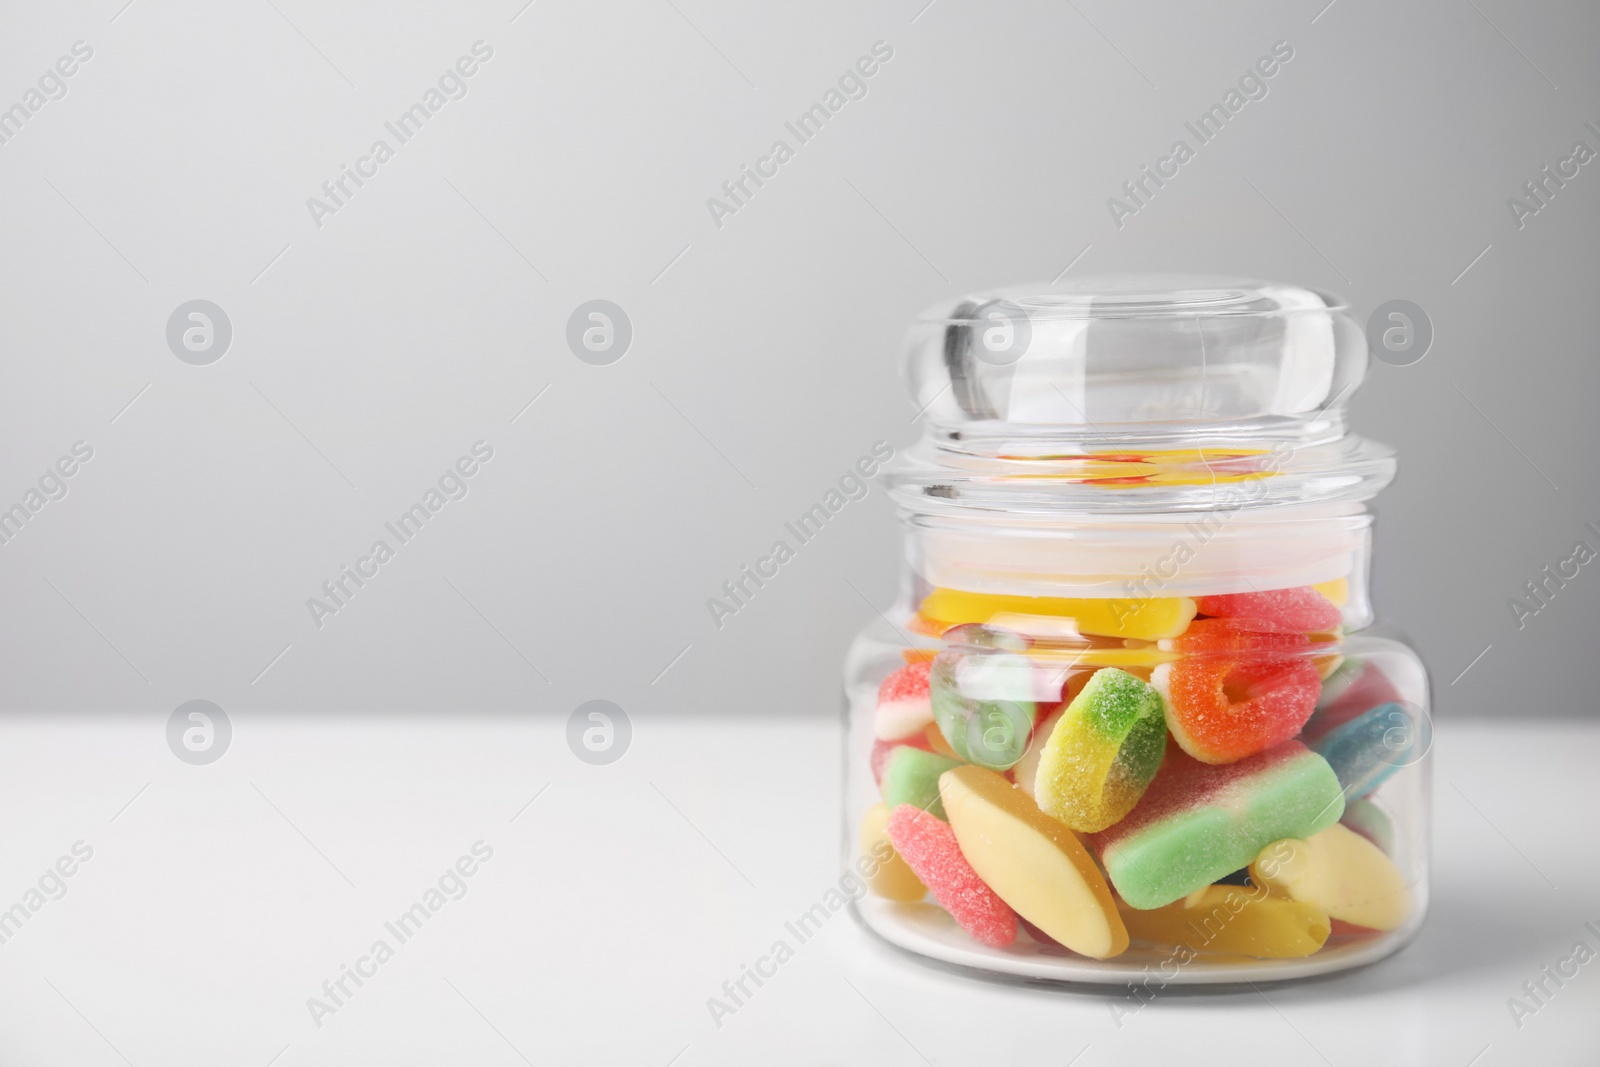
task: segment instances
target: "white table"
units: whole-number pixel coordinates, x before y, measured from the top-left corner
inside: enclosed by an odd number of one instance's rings
[[[1078,1064],[1592,1064],[1600,1061],[1600,962],[1587,965],[1518,1029],[1506,1002],[1581,940],[1600,950],[1600,863],[1586,821],[1600,806],[1597,725],[1442,723],[1436,733],[1434,912],[1418,942],[1364,972],[1253,993],[1169,993],[1119,1021],[1108,996],[978,981],[920,965],[871,940],[846,912],[835,916],[718,1028],[705,1003],[778,938],[840,875],[837,722],[635,718],[631,751],[613,766],[588,767],[567,750],[565,718],[235,719],[231,750],[211,766],[186,766],[167,749],[159,716],[118,719],[7,719],[0,727],[0,802],[11,816],[0,854],[0,908],[9,907],[80,839],[94,851],[0,948],[0,1062],[32,1065],[503,1064]],[[403,944],[385,929],[481,839],[494,854]],[[395,950],[332,1012],[315,1025],[306,1002],[383,937]]]

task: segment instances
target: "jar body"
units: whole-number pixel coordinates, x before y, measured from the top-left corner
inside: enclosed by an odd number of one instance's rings
[[[1427,907],[1431,734],[1427,672],[1404,640],[1373,620],[1367,586],[1370,517],[1360,506],[1265,519],[1231,516],[1204,534],[1214,515],[1168,515],[1155,520],[910,519],[907,577],[899,603],[857,636],[845,670],[847,851],[873,888],[854,905],[867,928],[903,950],[946,963],[1032,980],[1159,986],[1292,979],[1358,966],[1388,955],[1416,933]]]

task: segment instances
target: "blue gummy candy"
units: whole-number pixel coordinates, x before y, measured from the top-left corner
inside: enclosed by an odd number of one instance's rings
[[[1310,747],[1332,766],[1348,801],[1369,795],[1399,769],[1411,762],[1411,755],[1418,742],[1422,725],[1407,707],[1399,703],[1389,702],[1377,706],[1328,733]]]

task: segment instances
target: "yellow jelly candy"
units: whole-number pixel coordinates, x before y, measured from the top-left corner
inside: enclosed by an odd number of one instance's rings
[[[1089,852],[1070,829],[1040,811],[1018,788],[994,771],[970,765],[945,772],[940,778],[941,796],[961,853],[981,879],[1011,908],[1065,947],[1092,958],[1114,957],[1126,949],[1129,938],[1107,885]]]
[[[1188,597],[1133,599],[1032,597],[975,593],[936,587],[923,601],[918,612],[922,620],[938,631],[961,624],[985,624],[998,616],[1045,616],[1071,619],[1081,634],[1149,640],[1172,638],[1182,633],[1196,614],[1196,601]]]
[[[1391,930],[1401,925],[1412,911],[1412,901],[1402,873],[1376,845],[1341,824],[1336,824],[1303,840],[1286,838],[1265,847],[1250,867],[1252,880],[1299,901],[1315,904],[1333,918],[1378,930]]]
[[[925,888],[907,863],[893,848],[887,833],[889,810],[885,804],[879,803],[868,810],[860,826],[859,839],[862,854],[870,869],[875,865],[875,871],[866,877],[869,887],[878,895],[891,900],[906,902],[922,900],[926,893]]]
[[[1197,952],[1206,951],[1275,959],[1299,958],[1313,954],[1323,946],[1332,930],[1328,914],[1313,904],[1270,895],[1265,887],[1210,885],[1177,902],[1151,911],[1122,907],[1121,915],[1132,938],[1170,945],[1186,945]]]
[[[925,738],[933,752],[951,759],[960,759],[960,757],[949,744],[937,723],[930,723],[925,731]]]
[[[1343,608],[1349,601],[1349,580],[1342,577],[1331,581],[1316,584],[1312,587],[1320,593],[1331,603],[1336,607]]]
[[[1163,697],[1152,685],[1115,667],[1097,670],[1069,704],[1041,750],[1031,794],[1040,808],[1072,829],[1088,833],[1103,831],[1119,821],[1133,809],[1163,763],[1168,734]]]

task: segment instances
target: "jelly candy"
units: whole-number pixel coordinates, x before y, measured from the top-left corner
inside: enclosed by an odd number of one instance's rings
[[[1381,670],[1372,662],[1350,658],[1324,682],[1316,711],[1308,721],[1302,733],[1302,740],[1310,744],[1325,734],[1381,704],[1402,701],[1402,696]]]
[[[1197,611],[1202,615],[1228,618],[1258,632],[1298,632],[1303,633],[1332,630],[1339,626],[1342,617],[1340,611],[1318,590],[1308,586],[1276,590],[1208,596],[1196,598]]]
[[[1025,794],[1036,799],[1035,787],[1037,771],[1043,751],[1056,726],[1065,712],[1065,707],[1061,706],[1038,721],[1034,727],[1032,740],[1026,753],[1011,770],[1011,778]]]
[[[918,612],[927,629],[937,633],[959,624],[1005,622],[1005,617],[1049,617],[1070,619],[1080,634],[1154,641],[1180,635],[1196,614],[1196,601],[1187,597],[1152,598],[1140,600],[1056,598],[985,594],[936,587],[923,601]]]
[[[961,852],[978,876],[1009,906],[1057,942],[1081,954],[1097,958],[1113,957],[1126,949],[1129,939],[1104,879],[1089,852],[1071,830],[1039,810],[1019,789],[999,774],[973,765],[947,771],[939,782],[950,824]]]
[[[959,760],[959,756],[945,739],[937,723],[932,723],[925,729],[923,746],[934,752],[953,760]]]
[[[1017,915],[982,879],[963,856],[954,833],[946,823],[913,806],[903,805],[891,810],[887,829],[892,844],[937,901],[968,934],[981,943],[1004,948],[1016,941]]]
[[[923,661],[909,664],[896,670],[885,678],[879,689],[874,724],[875,737],[882,740],[902,740],[922,732],[933,719],[929,689],[931,662]]]
[[[1105,668],[1096,672],[1066,709],[1042,748],[1032,794],[1041,809],[1075,831],[1096,832],[1106,829],[1132,810],[1160,767],[1166,747],[1166,722],[1161,695],[1149,684],[1117,668]]]
[[[1388,813],[1370,798],[1360,798],[1347,802],[1341,823],[1371,842],[1386,854],[1392,855],[1394,846],[1394,824]]]
[[[1414,711],[1399,703],[1384,703],[1326,733],[1311,745],[1312,749],[1325,758],[1333,768],[1341,783],[1348,801],[1366,796],[1374,791],[1389,777],[1408,762],[1421,741],[1421,732],[1425,725]]]
[[[915,747],[926,751],[931,749],[925,737],[914,737],[901,741],[889,741],[875,740],[869,756],[869,765],[875,782],[881,790],[886,765],[894,750],[900,747]]]
[[[1095,837],[1103,863],[1117,891],[1130,906],[1145,910],[1169,904],[1249,863],[1269,844],[1284,837],[1307,837],[1337,822],[1343,810],[1343,796],[1337,779],[1328,763],[1294,740],[1230,765],[1205,764],[1169,747],[1164,766],[1133,811],[1120,822]]]
[[[1167,945],[1186,945],[1196,951],[1207,951],[1273,959],[1305,957],[1318,951],[1328,939],[1331,928],[1330,917],[1315,905],[1271,895],[1263,888],[1211,884],[1174,903],[1153,910],[1123,909],[1122,917],[1132,938]]]
[[[859,841],[862,854],[874,867],[874,872],[866,880],[874,893],[891,900],[906,902],[921,900],[926,894],[925,888],[907,863],[894,849],[887,832],[889,809],[885,804],[877,804],[868,810],[860,826]]]
[[[1321,686],[1315,665],[1302,652],[1310,643],[1303,634],[1245,632],[1232,620],[1197,620],[1173,645],[1185,657],[1177,662],[1159,665],[1152,673],[1152,682],[1166,701],[1168,726],[1180,746],[1191,756],[1209,763],[1228,763],[1265,750],[1296,735],[1312,713]]]
[[[942,821],[946,816],[939,794],[938,783],[939,776],[946,771],[960,765],[958,761],[914,747],[901,745],[891,753],[886,763],[881,786],[884,802],[891,810],[902,805],[909,805],[929,812]]]
[[[1322,595],[1335,607],[1342,608],[1349,603],[1350,587],[1349,578],[1342,577],[1331,581],[1315,584],[1312,588]]]
[[[942,651],[932,665],[931,694],[934,717],[944,738],[961,760],[1002,771],[1015,764],[1026,751],[1035,717],[1033,664],[1026,657],[1009,651]]]
[[[1381,931],[1397,929],[1411,913],[1411,898],[1402,873],[1376,845],[1343,825],[1334,825],[1301,839],[1278,840],[1264,848],[1250,868],[1253,879],[1296,900],[1316,904],[1334,919]]]

